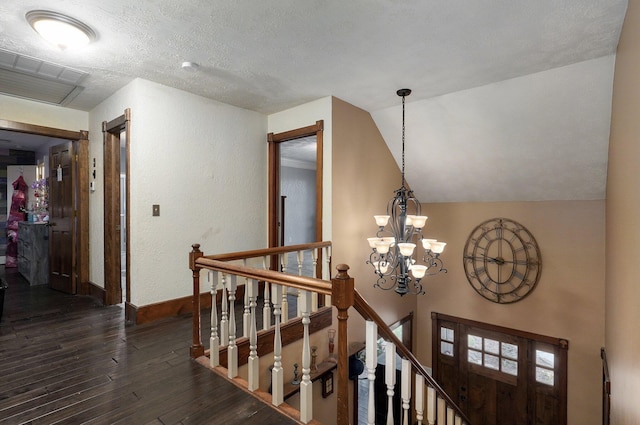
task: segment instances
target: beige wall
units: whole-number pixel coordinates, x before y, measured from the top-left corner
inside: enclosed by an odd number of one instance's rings
[[[606,239],[607,254],[606,293],[606,347],[611,375],[611,423],[617,425],[634,425],[640,423],[640,404],[637,399],[640,392],[640,334],[637,329],[640,322],[640,285],[638,281],[638,252],[640,248],[640,193],[638,189],[637,171],[640,164],[640,144],[638,138],[640,131],[640,3],[633,0],[629,3],[616,58],[609,157],[606,212],[607,216]]]
[[[598,424],[600,420],[600,349],[604,341],[604,201],[564,202],[460,203],[423,205],[429,218],[426,233],[449,243],[442,256],[449,273],[426,280],[426,296],[417,297],[416,321],[418,358],[427,365],[431,365],[431,312],[437,312],[549,336],[567,339],[569,343],[568,388],[568,423],[574,425]],[[473,229],[482,222],[495,217],[505,217],[516,221],[525,226],[535,237],[541,250],[543,265],[541,278],[536,288],[524,300],[511,304],[497,304],[484,299],[469,284],[464,273],[462,257],[465,242]]]

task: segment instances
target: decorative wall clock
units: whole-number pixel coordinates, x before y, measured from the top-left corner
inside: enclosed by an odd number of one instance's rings
[[[486,221],[477,226],[471,233],[464,247],[463,262],[465,273],[470,284],[479,294],[490,301],[503,304],[516,302],[524,298],[534,289],[540,278],[542,264],[540,250],[534,237],[524,226],[512,220],[504,218],[495,218]]]

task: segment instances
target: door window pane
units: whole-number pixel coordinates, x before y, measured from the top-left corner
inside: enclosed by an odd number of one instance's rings
[[[452,357],[454,356],[453,353],[453,349],[454,347],[452,343],[446,342],[442,341],[444,342],[441,342],[441,353]]]
[[[482,348],[483,338],[481,337],[469,334],[468,337],[468,347],[477,350],[482,350]]]
[[[515,376],[519,375],[518,374],[518,365],[517,361],[506,359],[503,358],[502,361],[501,366],[501,370],[505,373]]]
[[[495,354],[499,354],[499,342],[491,339],[486,338],[488,339],[485,339],[485,351],[489,353]]]
[[[536,367],[536,381],[540,383],[552,386],[554,385],[554,371],[552,370],[540,367]]]
[[[441,327],[441,340],[451,342],[455,341],[454,340],[454,333],[453,329],[445,328],[446,327]]]
[[[482,353],[478,351],[472,350],[470,350],[472,349],[468,350],[468,359],[469,363],[480,365],[482,365]]]
[[[545,367],[550,368],[554,368],[554,355],[555,354],[540,350],[536,350],[536,365]]]
[[[487,354],[485,354],[484,363],[485,367],[495,370],[499,370],[499,357],[493,355]]]
[[[518,356],[518,346],[514,344],[506,343],[502,342],[504,343],[501,343],[502,351],[502,356],[510,359],[517,360]]]

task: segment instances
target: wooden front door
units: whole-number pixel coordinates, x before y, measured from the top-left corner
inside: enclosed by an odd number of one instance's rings
[[[49,153],[50,157],[49,166],[50,173],[49,178],[50,191],[49,198],[49,235],[50,245],[49,249],[50,285],[53,289],[72,294],[76,294],[76,282],[75,269],[76,259],[75,216],[76,212],[74,191],[75,187],[74,144],[71,141],[51,147]]]
[[[442,387],[460,407],[474,425],[565,425],[567,421],[566,399],[567,385],[567,354],[568,344],[565,340],[433,313],[433,345],[434,375]]]

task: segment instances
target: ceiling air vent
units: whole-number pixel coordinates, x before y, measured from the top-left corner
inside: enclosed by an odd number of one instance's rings
[[[84,89],[78,84],[89,74],[85,72],[41,60],[5,50],[0,49],[0,93],[21,98],[64,106],[76,97]]]

